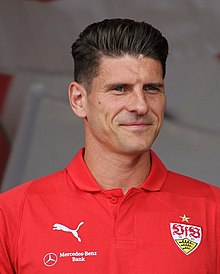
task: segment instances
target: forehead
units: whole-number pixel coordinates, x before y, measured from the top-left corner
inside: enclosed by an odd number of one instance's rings
[[[102,81],[109,79],[117,81],[129,79],[129,80],[142,78],[144,80],[148,80],[155,81],[162,80],[163,76],[162,67],[161,63],[159,61],[149,57],[145,57],[141,55],[137,56],[137,57],[129,55],[125,55],[118,57],[101,57],[100,62],[98,73],[94,79]]]

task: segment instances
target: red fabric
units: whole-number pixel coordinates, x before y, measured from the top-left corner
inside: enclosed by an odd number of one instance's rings
[[[12,75],[2,74],[0,74],[0,113],[2,112],[4,105],[5,99],[9,89],[10,84],[12,80]]]
[[[127,274],[166,273],[179,274],[220,273],[220,238],[220,225],[219,221],[220,211],[220,189],[216,188],[182,175],[167,171],[156,155],[152,153],[152,167],[150,175],[140,188],[132,188],[124,195],[121,189],[104,190],[100,188],[84,162],[81,151],[65,170],[56,173],[22,185],[0,196],[0,272],[9,274],[16,273],[28,274],[41,273],[66,273]],[[193,252],[187,255],[184,251],[192,248],[198,238],[201,240]],[[176,234],[181,248],[175,241]]]
[[[8,158],[10,150],[9,142],[8,142],[4,132],[2,128],[0,126],[0,183],[2,180],[3,176],[6,165]]]
[[[10,150],[9,142],[8,142],[6,134],[4,131],[4,129],[0,123],[0,183],[2,180],[3,176],[6,165],[8,158]],[[2,113],[4,106],[6,97],[8,93],[10,84],[11,84],[12,78],[13,78],[12,75],[4,74],[0,74],[0,114]]]

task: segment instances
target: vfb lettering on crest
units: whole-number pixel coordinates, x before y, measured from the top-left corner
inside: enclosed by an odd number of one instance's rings
[[[191,254],[193,252],[197,249],[201,242],[202,238],[202,228],[199,226],[185,224],[177,223],[170,223],[170,229],[173,240],[180,249],[182,251],[187,255]]]

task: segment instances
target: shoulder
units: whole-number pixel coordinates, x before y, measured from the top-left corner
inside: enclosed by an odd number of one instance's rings
[[[66,174],[65,170],[62,170],[55,173],[24,183],[20,185],[1,194],[0,195],[0,208],[3,206],[9,207],[9,205],[13,206],[17,205],[22,205],[27,196],[37,194],[42,194],[56,193],[60,191],[61,188],[62,190],[65,174]],[[15,207],[18,208],[17,206]]]
[[[65,188],[64,178],[65,174],[65,170],[63,170],[52,174],[35,180],[24,183],[12,189],[0,194],[0,229],[3,233],[3,231],[8,231],[7,233],[11,235],[17,235],[24,212],[24,209],[27,203],[31,203],[32,199],[34,195],[41,197],[45,195],[50,195],[60,193],[61,190]]]
[[[5,259],[5,265],[10,266],[11,262],[15,263],[17,255],[17,247],[23,219],[26,218],[25,221],[28,221],[25,214],[25,208],[28,203],[32,201],[33,195],[38,195],[41,199],[42,195],[44,195],[49,192],[57,193],[63,184],[64,171],[61,171],[29,182],[27,182],[22,184],[10,190],[0,194],[0,243],[0,257]]]
[[[220,204],[220,188],[207,183],[188,176],[177,173],[170,171],[169,170],[167,177],[166,182],[164,185],[163,190],[169,192],[175,193],[179,195],[182,195],[190,197],[201,198],[205,198],[211,200]]]

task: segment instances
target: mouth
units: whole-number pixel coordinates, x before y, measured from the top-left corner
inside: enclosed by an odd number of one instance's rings
[[[152,123],[123,123],[125,124],[120,124],[120,128],[121,127],[125,129],[135,131],[139,130],[140,131],[148,129],[152,126]]]

